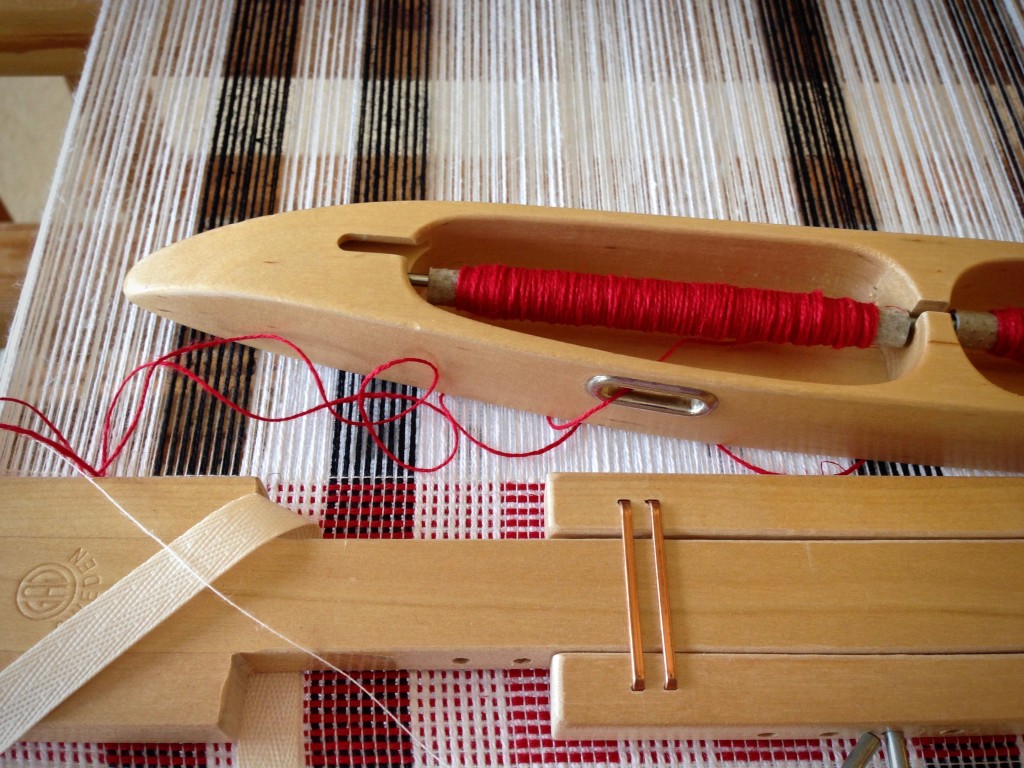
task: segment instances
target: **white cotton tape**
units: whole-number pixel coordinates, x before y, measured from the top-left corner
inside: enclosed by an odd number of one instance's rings
[[[240,730],[236,744],[234,765],[238,768],[249,768],[261,766],[274,766],[278,768],[304,768],[306,764],[305,734],[303,725],[304,703],[304,677],[302,673],[285,672],[253,675],[247,685]]]
[[[5,751],[42,718],[225,571],[267,541],[309,524],[308,520],[277,505],[257,493],[236,500],[215,511],[112,586],[90,604],[58,626],[0,672],[0,753]],[[63,660],[61,664],[52,663],[55,658]]]

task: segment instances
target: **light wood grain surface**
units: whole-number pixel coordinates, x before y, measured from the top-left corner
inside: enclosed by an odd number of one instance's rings
[[[596,423],[714,443],[955,466],[1024,470],[1024,365],[985,354],[968,356],[958,343],[947,309],[955,296],[960,309],[989,308],[1024,298],[1014,293],[1024,275],[1024,244],[506,205],[414,202],[339,206],[269,216],[203,233],[150,255],[130,271],[124,285],[128,299],[160,315],[220,336],[275,332],[298,344],[317,362],[348,371],[367,372],[390,358],[424,357],[439,365],[441,391],[563,418],[573,418],[596,405],[586,385],[597,374],[707,391],[718,399],[718,408],[703,416],[668,415],[615,404],[590,417]],[[407,274],[438,266],[453,268],[483,260],[532,266],[801,291],[815,290],[920,312],[910,345],[897,350],[687,343],[666,363],[656,359],[678,339],[660,335],[526,323],[488,323],[429,304],[409,283]],[[405,366],[388,373],[422,387],[427,375]]]
[[[60,75],[74,79],[80,75],[100,5],[99,0],[0,0],[0,75]]]
[[[546,667],[558,653],[627,653],[628,641],[621,542],[611,538],[523,540],[276,540],[267,544],[218,580],[218,587],[265,622],[344,668]],[[665,541],[675,649],[679,654],[922,655],[1024,654],[1024,539],[1011,538],[878,540],[734,538]],[[211,594],[202,593],[56,710],[33,735],[42,738],[220,738],[228,734],[236,713],[225,710],[221,700],[236,700],[249,672],[297,671],[318,665],[309,656],[256,625]],[[16,598],[0,603],[0,664],[5,665],[46,633],[61,616],[38,617],[19,597],[41,564],[71,565],[97,590],[121,577],[155,550],[155,544],[116,514],[96,491],[77,481],[8,480],[0,482],[0,592]],[[174,535],[233,492],[252,493],[253,480],[107,481],[110,492],[165,537]],[[649,541],[639,540],[636,555],[642,637],[647,652],[660,650],[653,557]],[[765,508],[785,504],[785,493],[764,495]],[[902,479],[872,478],[875,483],[897,488]],[[900,500],[895,490],[889,496],[890,508]],[[989,480],[974,478],[981,491]]]
[[[5,343],[12,318],[21,294],[21,288],[38,231],[38,225],[32,224],[0,223],[0,348]]]

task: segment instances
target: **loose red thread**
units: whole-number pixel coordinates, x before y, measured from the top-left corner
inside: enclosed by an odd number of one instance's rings
[[[997,320],[997,338],[989,352],[995,355],[1016,360],[1024,361],[1024,308],[1014,308],[1010,309],[992,310]]]
[[[38,408],[20,399],[3,397],[0,402],[11,402],[28,409],[44,423],[52,437],[35,430],[8,423],[0,423],[0,429],[28,437],[48,446],[75,464],[80,471],[95,477],[103,477],[123,451],[140,422],[154,375],[159,369],[168,369],[195,382],[198,387],[225,406],[249,419],[271,423],[295,420],[326,409],[332,417],[345,424],[366,429],[377,446],[402,467],[411,471],[436,471],[451,461],[458,451],[458,431],[454,430],[453,446],[447,457],[434,467],[414,467],[403,462],[389,450],[377,432],[377,427],[400,419],[420,407],[426,407],[451,420],[447,409],[427,401],[436,388],[440,373],[434,364],[419,358],[396,359],[377,367],[366,377],[354,395],[333,399],[329,398],[322,380],[313,363],[297,345],[275,334],[255,334],[222,339],[214,339],[184,346],[134,368],[120,383],[103,419],[100,461],[93,465],[79,454],[60,431]],[[282,416],[267,416],[253,412],[237,404],[177,360],[193,352],[237,342],[247,342],[257,340],[275,341],[287,347],[304,363],[310,374],[321,401],[319,405]],[[421,396],[367,391],[372,381],[386,370],[404,364],[425,366],[431,373],[431,383]],[[125,432],[115,441],[112,431],[119,401],[129,384],[139,375],[143,375],[140,394]],[[397,414],[381,419],[372,419],[366,404],[373,400],[391,400],[407,403]],[[355,403],[359,413],[359,419],[346,418],[336,409],[340,406]]]
[[[764,475],[779,475],[784,473],[772,471],[749,462],[739,456],[733,452],[727,447],[718,443],[715,447],[732,460],[741,466],[757,474]],[[825,474],[825,465],[830,464],[839,468],[839,471],[831,473],[834,476],[845,476],[853,474],[865,464],[867,460],[861,459],[844,468],[832,461],[828,460],[822,462],[821,469],[821,473]]]
[[[331,399],[322,380],[313,363],[299,347],[285,338],[272,334],[254,334],[223,339],[214,339],[184,346],[136,367],[121,381],[107,410],[102,424],[100,461],[93,464],[77,452],[60,429],[35,406],[18,398],[0,397],[0,402],[9,402],[26,408],[44,424],[49,434],[15,424],[0,422],[0,429],[30,438],[49,447],[70,461],[82,472],[94,477],[103,477],[121,454],[140,423],[154,376],[159,369],[170,370],[192,381],[203,391],[227,407],[247,418],[268,423],[292,421],[324,410],[341,423],[366,430],[377,447],[400,467],[409,471],[424,472],[437,471],[451,462],[458,452],[460,437],[465,437],[483,449],[504,457],[517,458],[539,455],[554,449],[571,437],[586,418],[611,404],[615,398],[605,401],[568,423],[558,424],[549,418],[551,427],[564,433],[545,446],[525,452],[511,452],[493,448],[469,433],[449,410],[441,394],[438,404],[428,400],[436,390],[440,375],[437,365],[420,358],[400,358],[380,365],[367,375],[354,395]],[[257,340],[274,341],[286,346],[302,361],[310,374],[321,402],[310,408],[281,416],[266,416],[240,406],[178,361],[191,353],[236,342],[248,342]],[[425,467],[408,464],[390,450],[380,436],[377,428],[405,417],[423,406],[440,415],[451,426],[453,438],[449,453],[437,465]],[[430,373],[430,383],[419,396],[368,391],[372,381],[391,368],[406,364],[426,367]],[[138,400],[123,434],[118,437],[113,436],[113,424],[122,395],[134,379],[143,376]],[[405,405],[396,414],[380,419],[371,418],[368,403],[375,400],[397,401]],[[339,406],[355,404],[359,418],[347,418],[338,411]]]
[[[518,452],[507,451],[491,446],[468,432],[447,407],[442,393],[435,404],[429,400],[436,390],[440,375],[436,365],[422,358],[399,358],[378,366],[367,375],[354,395],[331,399],[315,366],[302,349],[289,340],[274,334],[254,334],[223,339],[214,339],[186,345],[136,367],[121,381],[107,410],[102,424],[100,461],[93,464],[76,451],[63,433],[39,408],[19,398],[0,397],[0,402],[9,402],[26,408],[44,424],[50,435],[15,424],[0,422],[0,429],[27,437],[47,446],[73,463],[81,472],[94,477],[103,477],[121,454],[140,423],[155,374],[160,369],[170,370],[192,381],[203,391],[227,407],[247,418],[265,423],[276,423],[294,420],[325,410],[341,423],[366,430],[377,447],[401,468],[414,472],[434,472],[449,464],[458,453],[461,437],[493,455],[509,458],[526,458],[550,452],[571,438],[587,419],[612,404],[627,391],[621,391],[567,422],[558,423],[551,417],[547,417],[549,427],[563,433],[550,442],[536,449]],[[242,407],[177,360],[191,353],[237,342],[248,342],[257,340],[275,341],[290,349],[304,364],[310,374],[321,402],[310,408],[281,416],[266,416]],[[434,466],[424,467],[408,464],[390,450],[377,431],[379,427],[406,417],[423,406],[440,415],[452,429],[452,444],[447,456]],[[406,364],[426,367],[430,372],[430,384],[417,396],[368,390],[373,380],[389,369]],[[132,381],[139,375],[143,376],[138,401],[130,414],[128,426],[120,437],[113,436],[113,424],[121,398]],[[367,403],[375,400],[390,400],[406,404],[396,414],[380,419],[371,418]],[[742,466],[762,474],[775,474],[743,460],[720,444],[719,449]],[[359,419],[346,418],[338,410],[338,406],[356,404]],[[679,340],[658,359],[665,360],[686,340]],[[856,469],[858,464],[839,474],[848,474]]]
[[[491,319],[537,321],[578,326],[599,326],[719,341],[788,343],[802,346],[868,347],[875,341],[879,322],[878,306],[845,298],[828,298],[820,292],[801,293],[740,287],[715,283],[684,283],[657,279],[585,274],[556,270],[527,269],[500,265],[479,265],[460,268],[455,297],[455,307]]]

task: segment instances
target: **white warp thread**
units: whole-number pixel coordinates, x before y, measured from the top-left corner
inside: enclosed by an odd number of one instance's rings
[[[1,754],[47,714],[220,575],[266,541],[310,524],[308,520],[292,513],[258,494],[249,494],[216,510],[109,588],[87,606],[54,629],[0,672],[0,750]]]

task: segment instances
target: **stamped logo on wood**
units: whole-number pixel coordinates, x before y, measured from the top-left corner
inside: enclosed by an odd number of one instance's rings
[[[35,567],[21,579],[17,588],[16,601],[19,612],[28,619],[41,621],[54,619],[62,620],[76,612],[98,595],[102,580],[98,572],[96,560],[82,548],[78,548],[64,562],[48,562]]]

